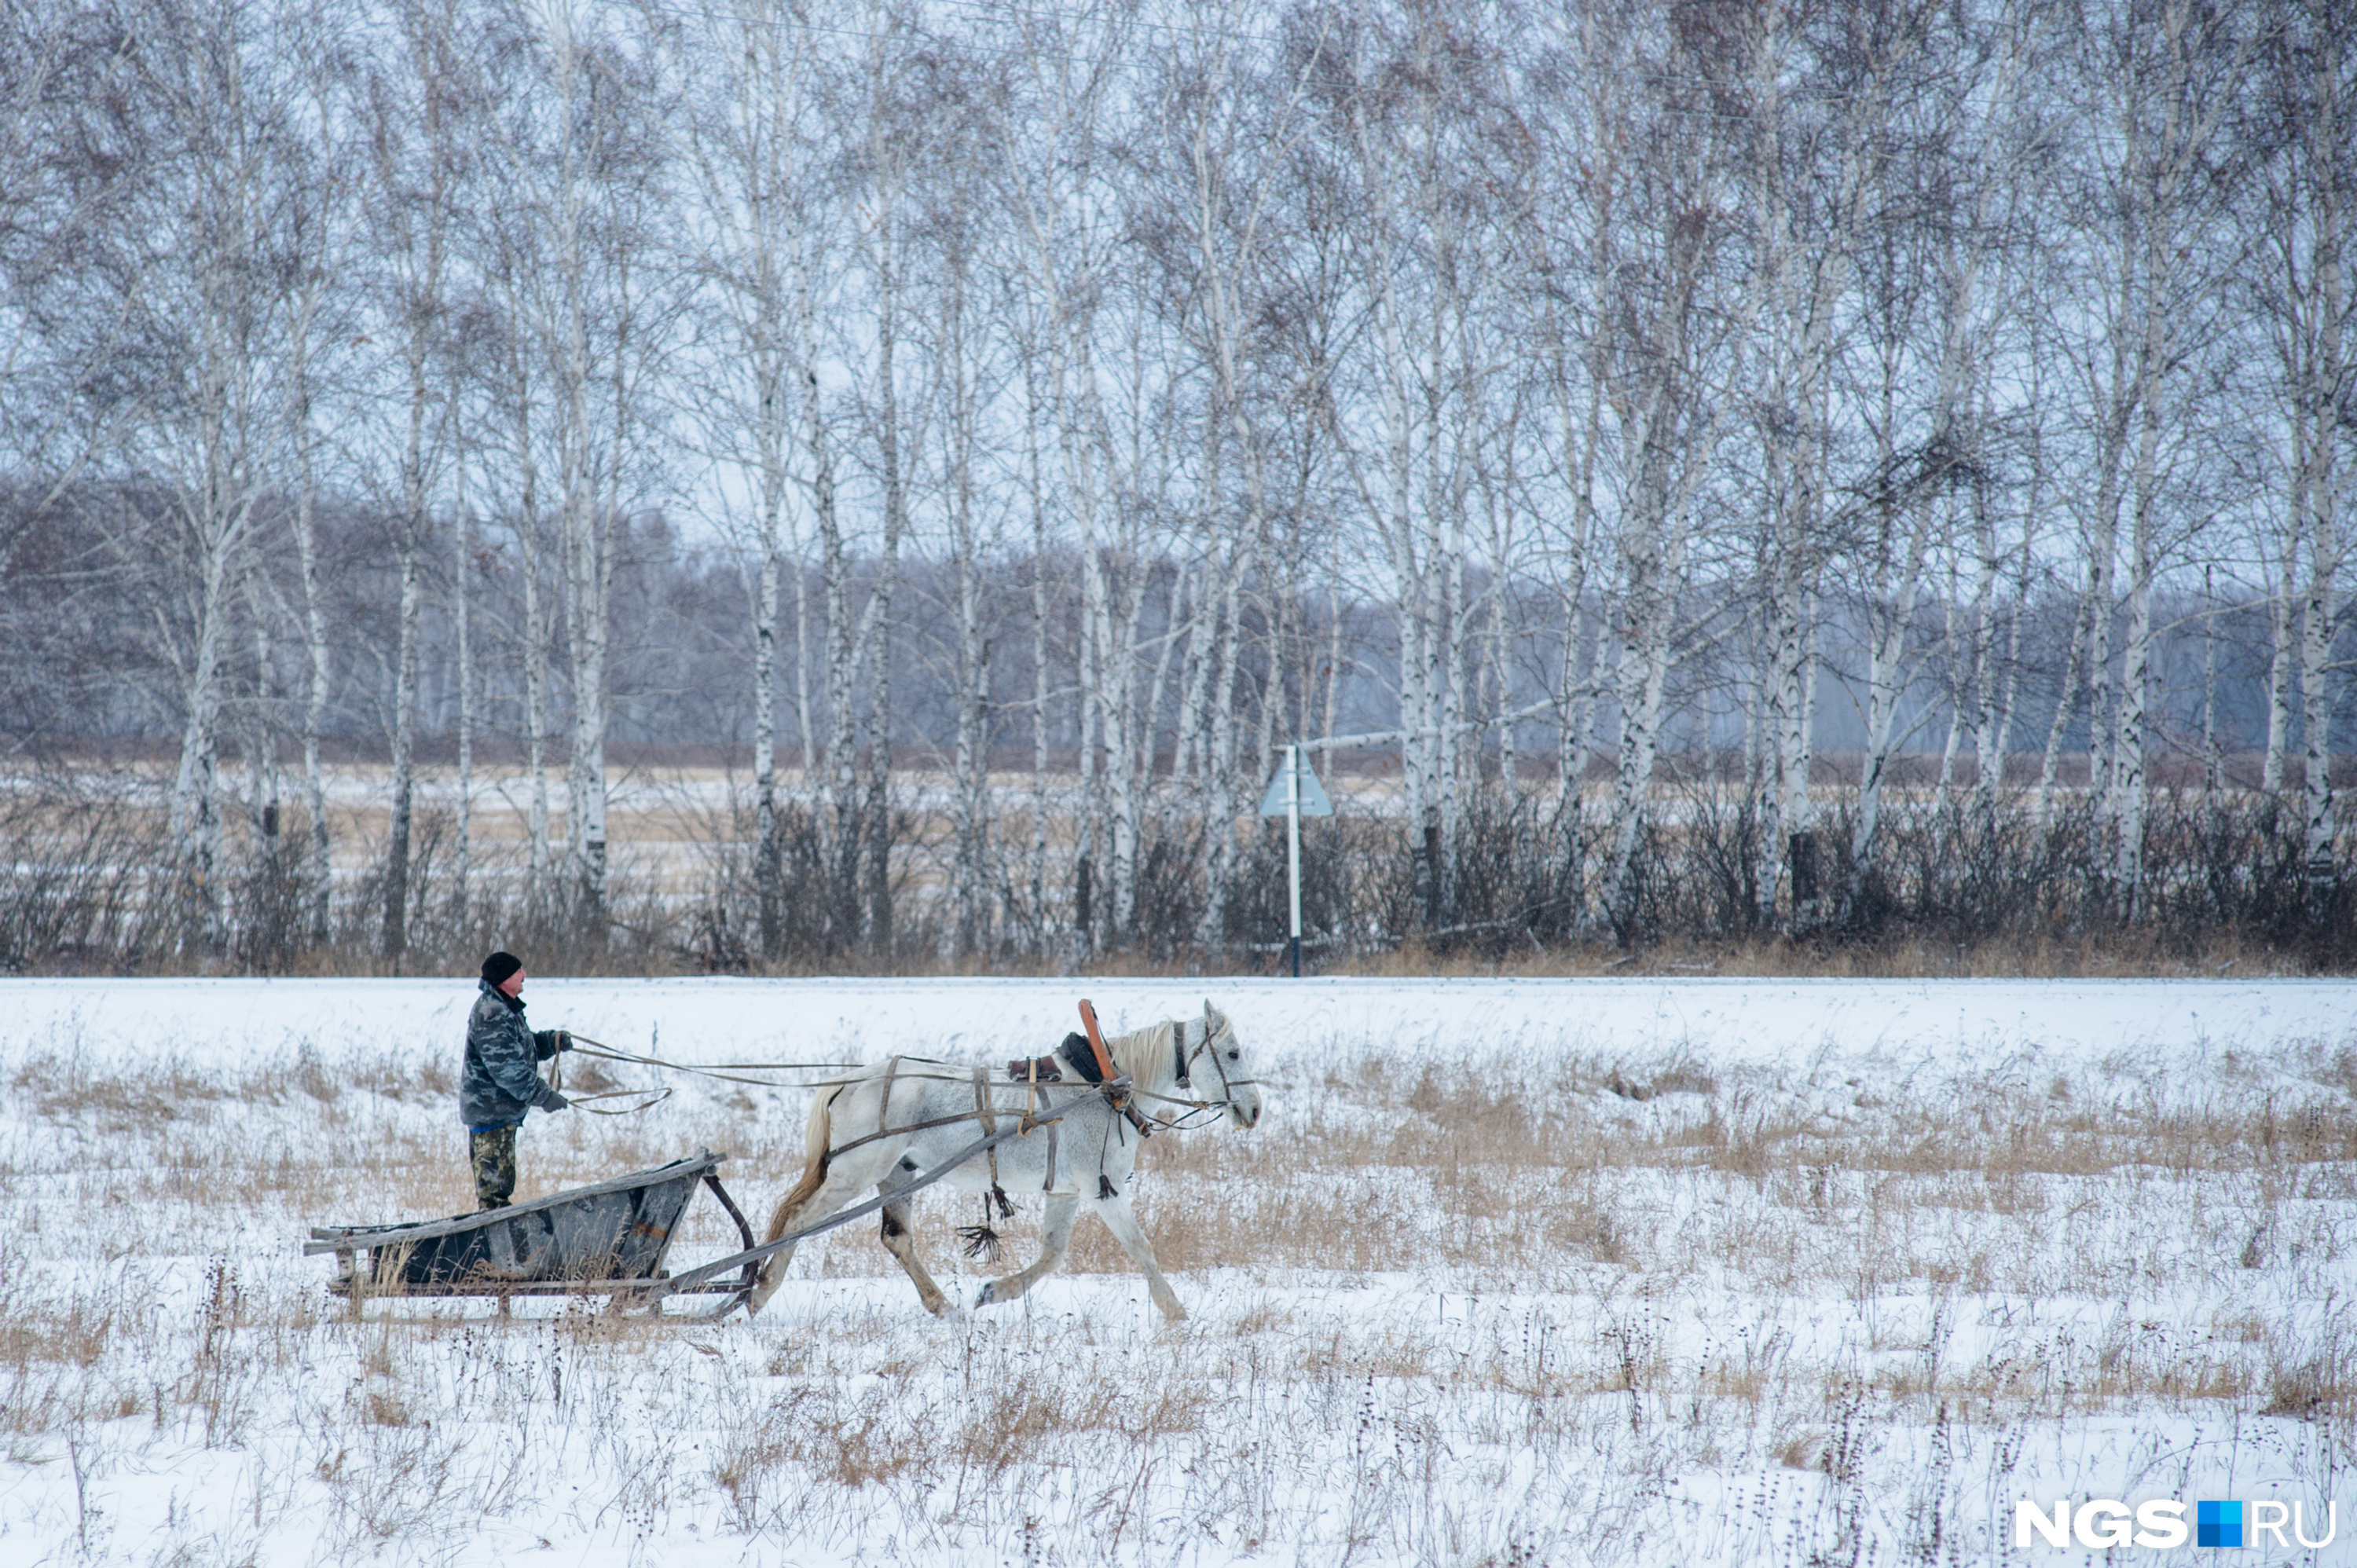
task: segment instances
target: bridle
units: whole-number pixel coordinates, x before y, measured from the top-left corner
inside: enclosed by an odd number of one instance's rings
[[[1138,1090],[1141,1096],[1184,1108],[1178,1115],[1152,1118],[1159,1128],[1182,1130],[1200,1123],[1195,1120],[1203,1112],[1226,1111],[1234,1108],[1233,1088],[1238,1084],[1252,1084],[1255,1079],[1232,1078],[1226,1073],[1222,1058],[1215,1047],[1221,1037],[1234,1038],[1231,1024],[1223,1015],[1216,1026],[1205,1027],[1191,1049],[1188,1048],[1189,1020],[1181,1019],[1173,1021],[1175,1080],[1177,1088],[1192,1090],[1192,1064],[1206,1054],[1222,1084],[1219,1099],[1184,1099]]]

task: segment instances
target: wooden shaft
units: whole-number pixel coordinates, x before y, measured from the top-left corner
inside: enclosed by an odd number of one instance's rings
[[[1146,1121],[1130,1101],[1127,1090],[1112,1088],[1119,1078],[1102,1036],[1092,1004],[1083,997],[1079,1004],[1079,1009],[1103,1083],[1114,1106],[1120,1111],[1143,1139],[1152,1135]]]
[[[1103,1039],[1095,1012],[1091,1002],[1083,997],[1079,1004],[1079,1010],[1092,1053],[1103,1080],[1109,1083],[1117,1077],[1111,1058]]]

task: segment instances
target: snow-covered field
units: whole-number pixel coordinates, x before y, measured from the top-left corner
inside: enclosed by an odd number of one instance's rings
[[[2016,1499],[2296,1501],[2307,1536],[2233,1561],[2357,1563],[2357,983],[2333,983],[898,980],[534,982],[532,1020],[685,1061],[876,1058],[894,1050],[1002,1061],[1053,1044],[1085,993],[1114,1030],[1222,1004],[1270,1099],[1263,1127],[1157,1138],[1136,1185],[1139,1209],[1192,1320],[1165,1326],[1111,1239],[1084,1219],[1068,1270],[1015,1305],[935,1322],[864,1222],[802,1250],[768,1313],[716,1325],[609,1318],[580,1305],[377,1302],[354,1324],[298,1248],[307,1226],[457,1213],[470,1202],[452,1088],[468,984],[423,982],[0,982],[0,1563],[2074,1563],[2105,1552],[2016,1544]],[[534,1117],[521,1139],[527,1195],[716,1147],[748,1209],[764,1209],[799,1171],[803,1095],[684,1079],[673,1099],[637,1118]],[[969,1296],[986,1267],[957,1257],[948,1230],[977,1216],[931,1195],[919,1235],[936,1273]],[[672,1266],[732,1251],[732,1230],[699,1197]],[[2191,1541],[2174,1552],[2115,1547],[2109,1561],[2208,1559]],[[1036,1240],[1036,1206],[1010,1227],[1019,1262]]]

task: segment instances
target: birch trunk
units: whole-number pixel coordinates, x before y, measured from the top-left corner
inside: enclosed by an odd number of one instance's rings
[[[945,303],[942,352],[952,376],[950,440],[950,517],[952,533],[952,587],[956,640],[953,694],[955,716],[952,781],[955,791],[952,957],[969,957],[995,945],[989,908],[989,832],[992,822],[988,781],[988,730],[989,653],[984,636],[983,575],[974,518],[974,456],[978,430],[978,395],[965,337],[965,278],[963,267],[953,270]]]
[[[818,536],[826,740],[814,765],[806,757],[831,886],[823,922],[830,950],[841,950],[859,929],[857,872],[861,843],[853,735],[856,714],[857,628],[851,610],[851,564],[845,545],[835,485],[834,442],[815,368],[819,356],[817,313],[813,303],[812,258],[805,253],[796,271],[796,322],[802,335],[802,437],[809,482],[812,519]],[[805,736],[812,718],[804,697]]]
[[[2357,235],[2357,143],[2352,143],[2357,101],[2345,76],[2357,27],[2344,8],[2317,0],[2305,8],[2306,73],[2300,81],[2301,54],[2287,50],[2285,96],[2294,114],[2290,207],[2305,222],[2278,223],[2280,306],[2291,318],[2279,334],[2290,397],[2295,469],[2291,511],[2306,536],[2309,572],[2299,608],[2303,749],[2303,852],[2309,913],[2313,925],[2328,918],[2337,874],[2330,743],[2335,670],[2330,655],[2339,624],[2338,575],[2350,546],[2347,473],[2341,460],[2352,425],[2348,394],[2357,376],[2346,269],[2349,245]]]
[[[232,601],[285,429],[285,409],[264,379],[278,367],[292,275],[280,263],[273,196],[284,171],[274,164],[286,107],[270,77],[248,72],[261,48],[243,13],[223,23],[234,35],[194,50],[159,17],[165,34],[133,53],[159,145],[154,178],[141,184],[124,220],[145,227],[139,242],[154,261],[116,306],[160,383],[122,427],[132,468],[156,477],[163,506],[152,530],[126,537],[113,516],[105,521],[117,558],[145,575],[164,557],[171,577],[148,608],[160,635],[158,659],[176,679],[181,713],[179,747],[168,799],[167,829],[178,885],[164,899],[189,922],[204,954],[222,951],[229,934],[222,900],[220,759],[227,657],[235,630]]]
[[[389,783],[390,812],[380,948],[397,973],[407,945],[409,860],[414,781],[414,751],[419,660],[418,637],[423,601],[422,565],[422,519],[416,519],[417,533],[400,548],[395,666]]]
[[[2144,844],[2147,784],[2145,763],[2153,637],[2152,602],[2156,559],[2154,505],[2159,478],[2158,459],[2158,411],[2148,414],[2140,439],[2134,479],[2136,500],[2131,540],[2131,569],[2113,789],[2117,837],[2115,873],[2122,918],[2134,921],[2142,918]]]
[[[882,545],[862,623],[862,662],[866,666],[870,689],[865,738],[867,767],[862,814],[866,834],[866,933],[870,953],[888,960],[894,947],[890,876],[891,825],[889,805],[892,728],[892,648],[888,635],[907,510],[901,462],[899,409],[894,363],[899,307],[897,267],[888,263],[880,271],[877,380],[881,401],[878,439],[885,511]],[[879,239],[879,249],[888,254],[891,236],[888,223]]]
[[[543,583],[543,525],[538,511],[533,466],[527,459],[516,529],[523,602],[522,653],[525,678],[524,723],[528,782],[526,923],[537,935],[552,914],[549,898],[554,865],[548,758],[550,670],[548,658],[550,635]]]
[[[778,692],[785,513],[792,476],[795,312],[808,295],[798,285],[811,242],[803,202],[805,91],[813,63],[813,38],[791,4],[747,0],[705,20],[710,32],[667,35],[681,79],[714,78],[709,94],[692,99],[684,121],[692,166],[713,232],[695,257],[714,279],[728,354],[713,373],[714,410],[706,421],[710,440],[752,485],[755,505],[748,596],[751,616],[755,922],[760,957],[777,959],[782,938],[781,846],[778,800]],[[794,586],[800,743],[803,772],[808,777],[810,739],[807,662],[802,645],[807,587],[798,568]]]
[[[274,666],[272,618],[259,574],[249,570],[246,585],[247,618],[253,641],[254,672],[253,699],[248,705],[246,733],[240,744],[247,784],[250,874],[268,886],[272,906],[263,940],[253,943],[257,956],[267,955],[273,961],[284,946],[286,933],[278,925],[275,885],[281,871],[281,816],[274,684]]]
[[[1619,545],[1621,588],[1615,655],[1621,730],[1610,829],[1611,856],[1600,891],[1602,912],[1625,942],[1635,939],[1640,914],[1632,875],[1660,741],[1662,709],[1694,494],[1715,457],[1724,425],[1724,401],[1696,399],[1688,384],[1698,378],[1698,360],[1724,345],[1728,381],[1740,381],[1745,346],[1761,302],[1756,281],[1738,296],[1731,310],[1706,311],[1718,234],[1683,209],[1659,237],[1665,244],[1659,294],[1607,299],[1607,318],[1627,313],[1639,330],[1624,335],[1617,328],[1592,346],[1592,361],[1614,412],[1620,472],[1623,475]],[[1701,178],[1684,126],[1650,155],[1665,160],[1663,177],[1680,186]],[[1615,231],[1599,230],[1601,275],[1610,277],[1619,261]],[[1705,339],[1696,330],[1717,325],[1723,336]]]
[[[195,629],[185,686],[183,728],[167,824],[178,854],[184,893],[194,905],[203,945],[209,950],[219,947],[223,937],[217,879],[221,847],[218,791],[221,670],[226,608],[220,551],[211,549],[199,561]]]
[[[1088,346],[1088,322],[1072,312],[1052,233],[1055,192],[1050,188],[1039,210],[1029,214],[1028,261],[1047,317],[1048,400],[1060,461],[1061,491],[1073,521],[1082,592],[1079,608],[1079,852],[1092,863],[1106,829],[1104,748],[1108,742],[1107,724],[1126,673],[1111,667],[1116,659],[1125,661],[1126,650],[1114,646],[1112,590],[1100,535],[1103,461],[1096,435],[1102,429]],[[1090,923],[1077,933],[1083,951],[1093,950],[1098,937],[1093,908]]]
[[[1032,355],[1025,354],[1025,471],[1031,512],[1030,585],[1032,685],[1030,722],[1033,750],[1028,875],[1028,900],[1035,951],[1048,950],[1052,926],[1048,908],[1047,868],[1049,831],[1049,720],[1052,692],[1049,659],[1049,545],[1045,481],[1038,427],[1039,397]]]
[[[781,561],[776,505],[782,484],[764,490],[759,545],[759,556],[753,594],[753,760],[755,820],[754,877],[757,931],[760,953],[766,960],[778,957],[780,942],[780,865],[777,805],[776,665]]]
[[[2145,765],[2153,633],[2152,597],[2163,544],[2158,513],[2166,467],[2161,450],[2163,427],[2179,417],[2166,399],[2172,372],[2180,367],[2179,317],[2191,299],[2209,294],[2215,281],[2188,277],[2200,221],[2193,209],[2208,198],[2202,169],[2212,130],[2219,124],[2239,63],[2226,58],[2219,37],[2202,33],[2217,22],[2186,0],[2169,0],[2157,21],[2158,125],[2147,126],[2147,107],[2130,99],[2123,117],[2127,133],[2123,168],[2141,255],[2122,245],[2123,274],[2133,276],[2141,291],[2126,418],[2136,420],[2136,446],[2127,483],[2133,505],[2126,637],[2111,789],[2117,836],[2115,870],[2121,915],[2136,921],[2144,912],[2144,837],[2148,787]]]
[[[2261,792],[2272,800],[2283,792],[2293,710],[2292,683],[2298,660],[2299,624],[2297,578],[2303,535],[2297,505],[2287,521],[2276,575],[2268,601],[2270,650],[2266,685],[2267,724],[2260,781]]]
[[[2218,651],[2214,608],[2202,617],[2203,660],[2202,713],[2201,729],[2203,765],[2202,793],[2206,825],[2214,835],[2222,801],[2222,757],[2217,732]],[[2211,569],[2204,568],[2204,606],[2215,605]]]
[[[418,96],[414,103],[396,98],[379,103],[380,121],[371,141],[376,156],[378,246],[390,265],[389,315],[397,325],[405,399],[404,437],[398,466],[401,491],[393,542],[399,577],[388,829],[380,949],[398,972],[408,940],[424,557],[430,529],[429,509],[440,457],[440,441],[429,435],[429,409],[435,396],[427,371],[444,331],[446,253],[452,214],[455,151],[448,98],[452,86],[447,39],[431,13],[420,8],[401,17],[408,75]],[[406,121],[414,113],[417,123],[414,147]]]
[[[2080,651],[2088,644],[2087,621],[2093,606],[2083,596],[2076,601],[2069,636],[2063,649],[2063,663],[2031,807],[2031,821],[2042,849],[2051,820],[2051,804],[2058,776],[2061,747],[2079,693]]]
[[[1663,696],[1668,666],[1673,599],[1666,588],[1661,521],[1654,508],[1646,507],[1634,518],[1635,531],[1623,545],[1622,618],[1630,630],[1620,639],[1618,694],[1620,714],[1620,735],[1611,815],[1613,826],[1611,857],[1601,896],[1605,913],[1625,942],[1634,940],[1637,912],[1631,876],[1658,748]]]
[[[2031,599],[2039,498],[2036,467],[2034,461],[2023,521],[2017,577],[2009,610],[1996,611],[2005,618],[2005,648],[1997,661],[2002,683],[1995,701],[1983,701],[1974,739],[1976,769],[1974,798],[1974,821],[1984,836],[1994,831],[1998,794],[2002,789],[2019,688],[2021,639]],[[1992,503],[1985,486],[1975,486],[1975,525],[1980,536],[1983,571],[1993,576],[2004,567],[1996,558],[1996,532]]]
[[[1907,637],[1933,530],[1933,508],[1920,504],[1912,508],[1913,522],[1906,532],[1898,572],[1887,575],[1882,584],[1887,607],[1874,618],[1881,622],[1869,646],[1867,734],[1856,824],[1853,830],[1848,901],[1853,909],[1860,906],[1868,878],[1875,875],[1882,789],[1894,746],[1896,722],[1908,675]]]
[[[303,869],[303,918],[307,938],[312,945],[324,945],[330,937],[332,880],[331,844],[321,752],[326,707],[330,689],[331,663],[316,522],[317,487],[315,459],[317,436],[311,419],[311,328],[330,269],[322,265],[299,304],[290,343],[289,364],[296,483],[292,521],[300,583],[307,675],[301,736],[307,839]]]
[[[544,525],[539,508],[539,461],[535,426],[535,359],[526,342],[532,329],[522,275],[533,264],[528,248],[519,248],[512,234],[502,232],[499,262],[508,320],[503,343],[509,421],[506,428],[519,487],[512,525],[522,606],[519,651],[524,677],[523,723],[527,772],[526,872],[523,914],[526,928],[536,935],[546,927],[553,863],[547,757],[550,628],[544,599]]]
[[[1947,852],[1946,827],[1953,789],[1955,763],[1962,736],[1973,722],[1969,709],[1975,697],[1977,635],[1978,622],[1975,622],[1974,651],[1967,654],[1967,668],[1946,693],[1948,714],[1933,799],[1940,820],[1937,848],[1944,860]],[[1943,646],[1953,650],[1957,644],[1957,621],[1970,613],[1962,602],[1961,584],[1952,569],[1943,612]]]
[[[471,925],[471,833],[474,734],[477,721],[469,578],[473,568],[476,533],[467,491],[467,478],[462,453],[457,477],[457,493],[453,522],[452,609],[457,712],[455,821],[452,873],[451,926],[458,940],[465,942]]]
[[[607,736],[613,573],[624,531],[622,484],[633,412],[627,371],[639,349],[633,262],[643,237],[606,149],[630,134],[620,92],[590,91],[595,63],[576,35],[570,4],[553,4],[543,12],[554,142],[552,183],[533,212],[544,250],[528,283],[536,306],[535,324],[550,381],[551,437],[557,468],[557,558],[571,702],[566,778],[568,922],[593,952],[602,952],[608,937]]]
[[[2115,612],[2113,576],[2117,560],[2123,457],[2135,418],[2132,349],[2136,337],[2126,328],[2134,312],[2134,268],[2123,267],[2112,330],[2106,333],[2111,360],[2108,384],[2095,439],[2097,465],[2095,507],[2086,542],[2084,685],[2088,716],[2089,790],[2097,821],[2109,818],[2114,731],[2109,712],[2111,639]]]
[[[1575,326],[1551,296],[1542,317],[1555,423],[1553,448],[1570,510],[1557,576],[1557,599],[1563,621],[1556,765],[1557,781],[1558,891],[1568,924],[1577,929],[1587,925],[1583,783],[1594,739],[1603,626],[1599,616],[1591,633],[1587,630],[1590,560],[1598,532],[1596,506],[1597,462],[1604,437],[1605,412],[1602,378],[1582,374]],[[1541,275],[1553,275],[1562,264],[1544,252],[1536,259]]]
[[[1980,281],[1985,263],[1991,173],[1982,169],[1960,249],[1953,235],[1944,238],[1936,261],[1943,285],[1938,317],[1939,346],[1929,440],[1907,474],[1895,449],[1897,362],[1886,358],[1879,435],[1880,513],[1874,604],[1867,613],[1870,628],[1867,738],[1856,825],[1852,836],[1848,903],[1853,913],[1860,908],[1869,878],[1876,875],[1882,790],[1894,746],[1897,718],[1909,680],[1907,640],[1937,521],[1952,509],[1957,469],[1981,445],[1971,417],[1977,388]],[[1939,798],[1945,803],[1958,725],[1953,705]],[[1984,568],[1975,612],[1975,637],[1993,576],[1985,567],[1994,543],[1983,543]],[[1909,519],[1896,562],[1890,548],[1900,513]]]
[[[2336,827],[2330,741],[2333,711],[2333,671],[2330,657],[2336,627],[2336,572],[2341,547],[2334,523],[2332,501],[2313,501],[2316,536],[2310,553],[2311,569],[2302,609],[2304,863],[2310,914],[2321,919],[2337,875],[2334,848]],[[2322,478],[2332,489],[2334,478],[2328,469]]]
[[[1297,76],[1266,129],[1243,121],[1249,96],[1231,33],[1242,8],[1209,5],[1189,11],[1201,27],[1182,36],[1184,95],[1176,109],[1185,133],[1186,159],[1172,199],[1190,243],[1189,299],[1173,312],[1197,345],[1211,380],[1203,414],[1198,492],[1209,497],[1204,549],[1182,664],[1174,771],[1194,779],[1206,842],[1205,899],[1195,934],[1199,945],[1214,948],[1225,940],[1241,802],[1232,718],[1246,584],[1262,577],[1270,534],[1265,437],[1243,382],[1251,343],[1246,335],[1265,263],[1265,219],[1286,160],[1270,155],[1271,142],[1288,134],[1303,84]],[[1217,509],[1225,490],[1230,446],[1245,489],[1243,529],[1220,528]]]

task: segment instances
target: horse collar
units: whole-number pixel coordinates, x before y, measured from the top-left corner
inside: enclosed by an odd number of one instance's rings
[[[1174,1057],[1176,1064],[1176,1085],[1184,1088],[1191,1088],[1189,1060],[1185,1048],[1187,1025],[1184,1020],[1178,1020],[1174,1029]]]

